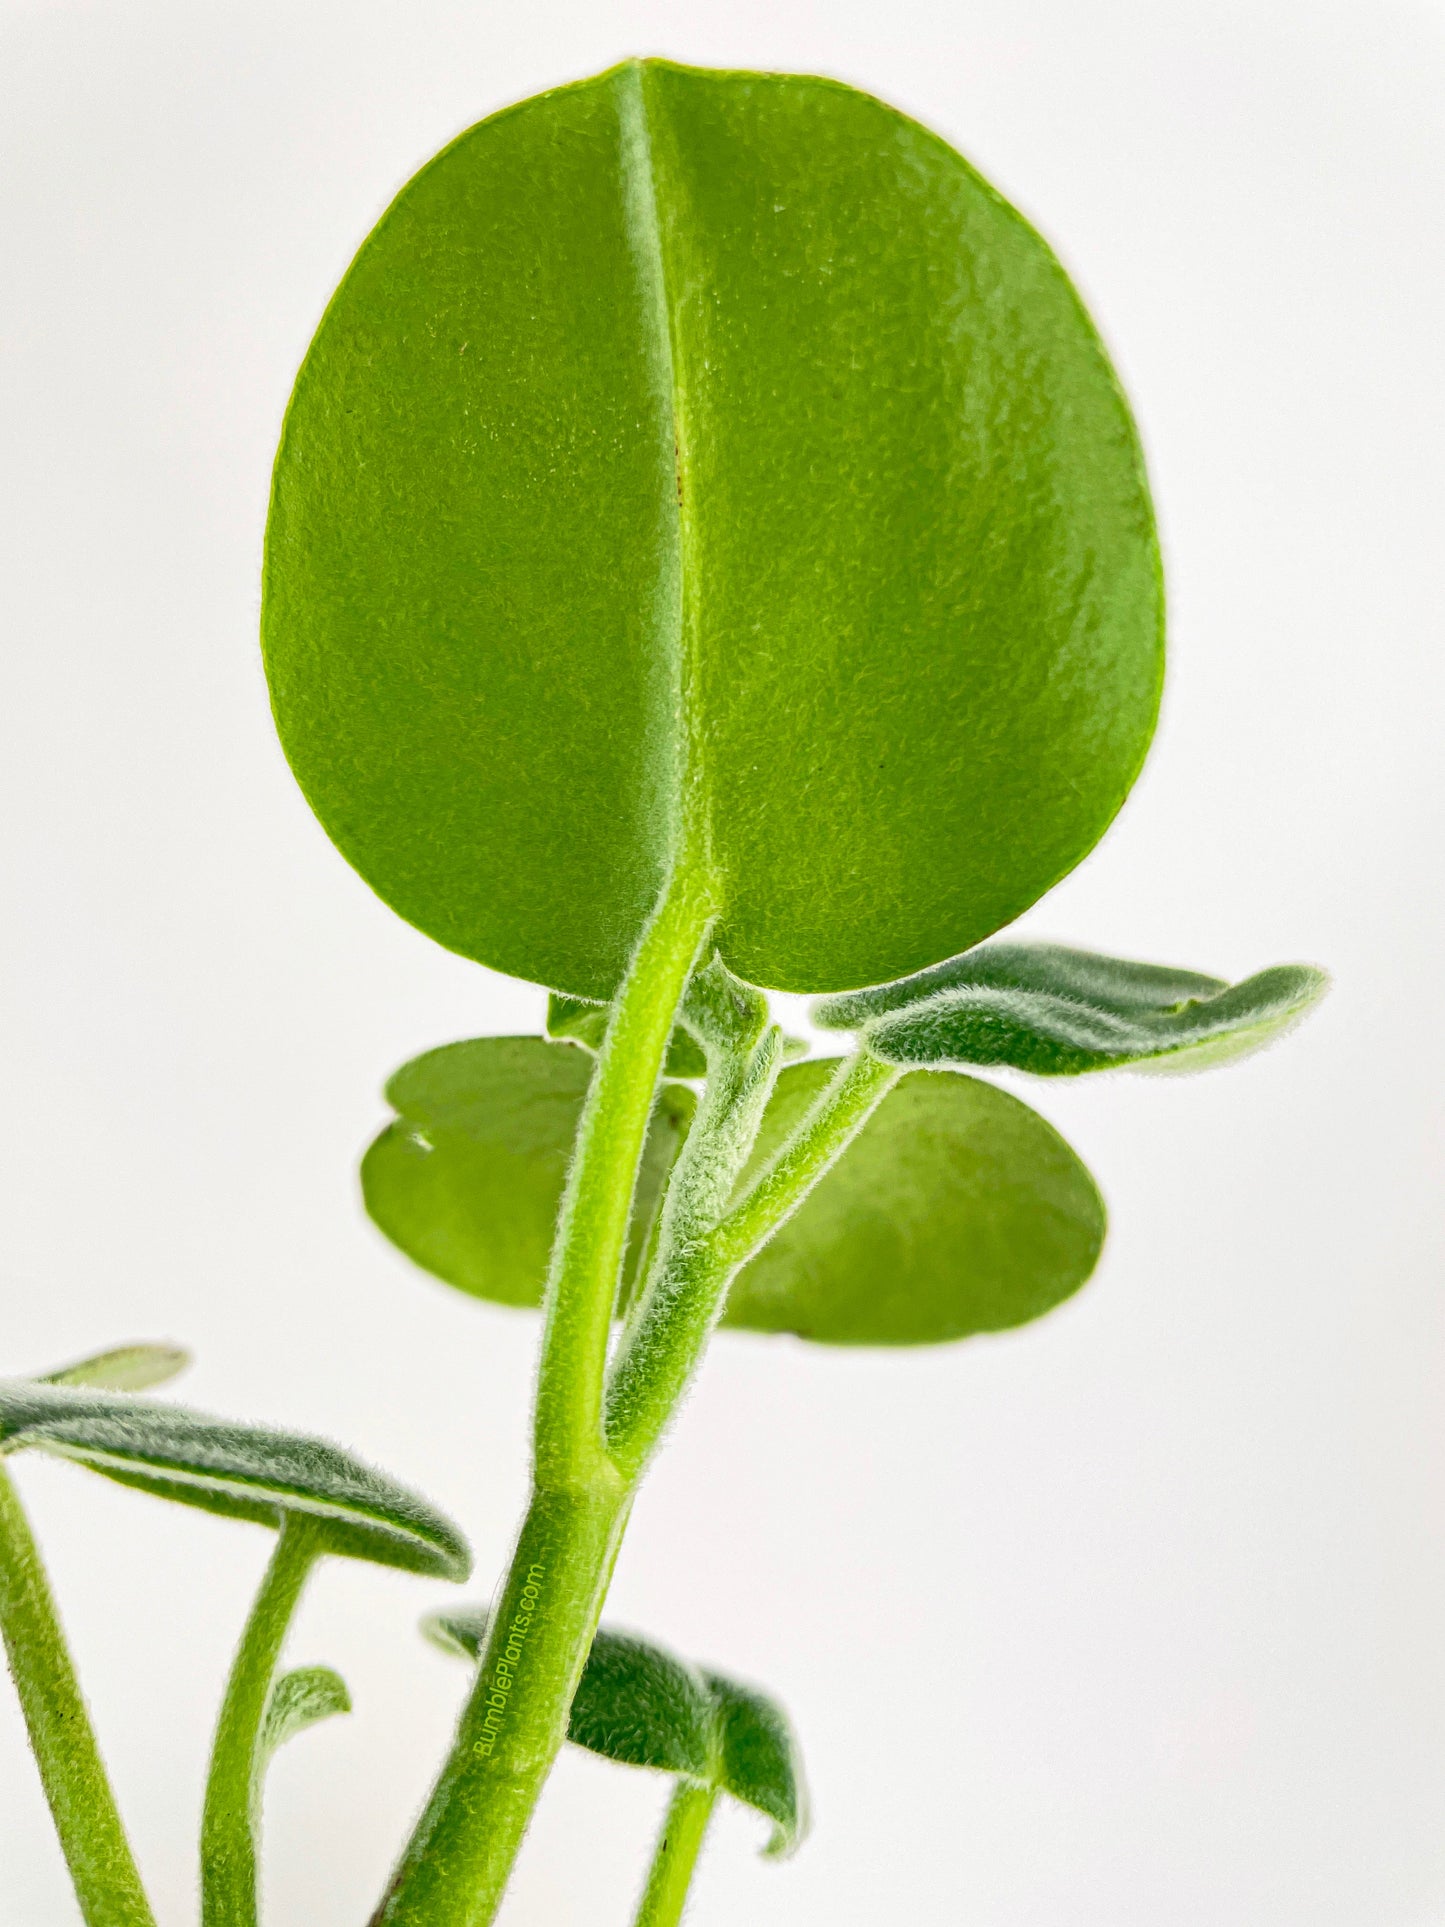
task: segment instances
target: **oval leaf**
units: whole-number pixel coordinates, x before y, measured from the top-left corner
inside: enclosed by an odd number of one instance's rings
[[[0,1454],[33,1446],[80,1463],[123,1484],[208,1511],[277,1527],[286,1511],[300,1512],[323,1523],[322,1550],[437,1576],[463,1580],[470,1570],[470,1552],[457,1526],[420,1496],[329,1442],[306,1435],[223,1420],[179,1407],[31,1380],[0,1380]]]
[[[888,1096],[839,1164],[732,1284],[724,1324],[842,1344],[931,1344],[1028,1322],[1075,1292],[1090,1275],[1102,1246],[1106,1214],[1091,1177],[1061,1137],[1027,1105],[990,1085],[956,1074],[909,1077]],[[388,1126],[362,1164],[366,1204],[377,1224],[417,1263],[475,1296],[533,1308],[541,1303],[550,1240],[581,1096],[574,1066],[557,1065],[537,1040],[494,1039],[434,1052],[397,1072],[389,1094],[432,1121]],[[834,1072],[834,1060],[814,1060],[783,1069],[740,1189],[780,1147]],[[649,1220],[670,1154],[650,1141],[639,1224]],[[677,1129],[662,1112],[653,1133]]]
[[[1136,434],[1116,379],[1072,284],[1037,233],[942,139],[878,101],[832,81],[635,63],[515,105],[460,136],[406,186],[365,244],[327,310],[295,385],[276,465],[264,574],[263,638],[277,724],[301,786],[343,853],[398,912],[456,951],[581,997],[609,997],[674,862],[703,863],[685,825],[704,821],[721,956],[746,981],[803,991],[874,982],[959,951],[1016,916],[1092,848],[1135,779],[1154,727],[1162,666],[1162,598],[1153,521]]]
[[[798,1744],[783,1710],[763,1693],[711,1671],[701,1671],[652,1641],[604,1627],[597,1632],[572,1703],[568,1740],[616,1763],[659,1769],[721,1789],[770,1818],[774,1831],[766,1852],[773,1856],[793,1851],[807,1827],[807,1801]],[[433,1614],[423,1621],[423,1630],[440,1648],[475,1662],[480,1654],[490,1617],[486,1608],[470,1607]]]
[[[540,1302],[564,1179],[593,1063],[583,1050],[534,1038],[483,1038],[430,1051],[397,1071],[385,1093],[400,1114],[365,1153],[360,1173],[365,1206],[379,1228],[422,1267],[470,1294],[506,1304],[534,1306]],[[683,1141],[696,1102],[690,1089],[676,1084],[661,1087],[639,1175],[627,1276],[636,1265],[667,1174]]]
[[[258,1739],[256,1768],[259,1776],[277,1749],[297,1734],[327,1718],[352,1712],[352,1704],[348,1690],[340,1675],[328,1667],[318,1665],[294,1669],[279,1677],[270,1689]]]
[[[42,1382],[58,1385],[84,1386],[115,1391],[136,1392],[153,1388],[174,1378],[191,1364],[191,1354],[180,1346],[156,1343],[141,1343],[106,1350],[44,1375]]]
[[[1054,945],[1001,944],[982,948],[901,982],[823,1003],[814,1015],[825,1027],[863,1027],[868,1048],[884,1060],[907,1067],[965,1065],[1004,1066],[1040,1075],[1073,1075],[1121,1067],[1161,1073],[1189,1073],[1248,1056],[1281,1038],[1320,1000],[1329,984],[1325,972],[1307,965],[1276,966],[1235,984],[1198,974],[1109,958]]]

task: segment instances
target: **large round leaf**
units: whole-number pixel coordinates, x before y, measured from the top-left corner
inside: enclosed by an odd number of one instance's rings
[[[851,1345],[931,1343],[1022,1323],[1051,1308],[1085,1282],[1097,1259],[1104,1232],[1104,1209],[1088,1173],[1059,1135],[1027,1105],[986,1083],[951,1073],[913,1073],[889,1095],[835,1169],[732,1284],[725,1324]],[[380,1134],[363,1161],[364,1198],[375,1221],[415,1262],[470,1293],[507,1304],[536,1306],[542,1299],[548,1244],[586,1075],[583,1053],[535,1039],[485,1039],[429,1053],[398,1072],[387,1089],[404,1116]],[[815,1060],[783,1069],[742,1185],[781,1144],[834,1073],[835,1060]],[[664,1085],[644,1168],[633,1254],[685,1121],[672,1111],[691,1093]]]
[[[812,991],[879,981],[959,952],[1017,915],[1093,846],[1135,778],[1154,724],[1161,668],[1161,597],[1150,505],[1130,413],[1074,288],[1037,234],[944,141],[871,97],[819,78],[701,71],[648,61],[522,103],[463,134],[406,187],[365,244],[327,312],[296,384],[277,461],[265,575],[264,642],[279,730],[301,784],[339,847],[394,908],[453,949],[576,995],[608,996],[672,861],[707,865],[722,912],[716,940],[726,962],[747,981]]]

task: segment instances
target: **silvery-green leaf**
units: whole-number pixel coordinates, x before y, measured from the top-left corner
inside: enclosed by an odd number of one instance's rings
[[[568,1736],[574,1743],[619,1763],[653,1768],[704,1781],[711,1779],[714,1746],[711,1697],[701,1673],[665,1649],[629,1634],[601,1628],[596,1635],[572,1705]],[[489,1615],[485,1608],[454,1608],[428,1616],[422,1627],[429,1637],[441,1647],[475,1662],[485,1636]]]
[[[327,1441],[282,1429],[243,1424],[137,1398],[31,1380],[0,1380],[0,1454],[32,1447],[78,1462],[118,1482],[204,1510],[277,1527],[289,1510],[319,1521],[324,1551],[454,1579],[466,1578],[471,1553],[456,1525],[419,1495]]]
[[[57,1385],[82,1386],[115,1391],[137,1392],[153,1388],[174,1378],[191,1363],[191,1353],[182,1347],[159,1343],[139,1343],[109,1349],[43,1375],[43,1382]]]
[[[1191,972],[1103,957],[1055,945],[1000,944],[981,947],[914,977],[823,1002],[814,1015],[824,1027],[862,1028],[869,1049],[886,1061],[909,1067],[967,1065],[1008,1067],[1040,1075],[1069,1075],[1118,1068],[1170,1073],[1196,1071],[1249,1055],[1284,1036],[1319,1001],[1329,984],[1325,973],[1311,966],[1291,965],[1270,968],[1236,984]]]
[[[785,1713],[768,1695],[713,1671],[700,1669],[651,1641],[604,1627],[597,1632],[571,1707],[568,1737],[574,1743],[617,1763],[657,1769],[715,1786],[765,1815],[774,1825],[768,1854],[790,1853],[807,1827],[807,1802],[799,1748]],[[433,1614],[423,1621],[423,1631],[441,1648],[476,1663],[490,1619],[486,1608],[462,1607]]]
[[[329,1717],[348,1713],[353,1709],[349,1693],[340,1675],[326,1666],[316,1665],[294,1669],[276,1678],[269,1693],[257,1745],[258,1774],[278,1748],[300,1732]]]

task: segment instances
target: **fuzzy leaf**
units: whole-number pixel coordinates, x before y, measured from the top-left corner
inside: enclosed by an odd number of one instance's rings
[[[433,1050],[403,1066],[388,1083],[386,1095],[401,1115],[373,1141],[362,1162],[361,1175],[365,1207],[382,1231],[421,1266],[470,1294],[512,1305],[539,1305],[564,1177],[591,1072],[591,1058],[569,1045],[522,1037],[478,1039]],[[696,1103],[689,1088],[672,1083],[661,1088],[641,1167],[627,1273],[635,1266],[665,1179],[683,1140]]]
[[[960,951],[1016,916],[1092,848],[1134,780],[1154,727],[1162,664],[1162,600],[1156,539],[1139,446],[1119,385],[1075,290],[1039,235],[941,138],[871,97],[829,80],[632,63],[510,107],[461,135],[401,190],[330,302],[293,391],[275,470],[264,579],[263,638],[278,730],[303,790],[345,855],[398,912],[454,950],[577,996],[608,998],[673,865],[707,866],[725,887],[717,948],[744,981],[801,991],[879,981]],[[707,854],[683,837],[706,821]]]
[[[956,1075],[920,1073],[907,1078],[889,1094],[837,1165],[733,1283],[723,1322],[746,1329],[785,1332],[834,1344],[906,1345],[942,1342],[1023,1324],[1053,1308],[1088,1280],[1102,1247],[1106,1212],[1090,1175],[1062,1137],[1030,1107],[988,1083]],[[773,1154],[831,1077],[834,1061],[816,1060],[784,1069],[739,1191]]]
[[[594,1053],[600,1050],[610,1009],[607,1004],[551,993],[548,1002],[547,1031],[550,1038],[578,1043]],[[674,1028],[664,1060],[664,1075],[673,1078],[701,1078],[707,1075],[707,1060],[701,1045],[680,1025]]]
[[[0,1454],[33,1446],[77,1462],[123,1484],[225,1516],[278,1526],[284,1513],[294,1510],[322,1522],[325,1551],[460,1580],[470,1571],[470,1551],[456,1526],[420,1496],[331,1443],[303,1434],[232,1422],[176,1406],[32,1380],[0,1380]]]
[[[318,1665],[294,1669],[275,1679],[268,1697],[257,1746],[257,1770],[259,1775],[275,1751],[293,1737],[326,1718],[351,1712],[352,1704],[347,1687],[339,1674],[327,1667]]]
[[[905,1066],[998,1065],[1041,1075],[1072,1075],[1120,1067],[1165,1074],[1192,1072],[1248,1056],[1274,1042],[1300,1021],[1328,989],[1327,974],[1309,965],[1274,966],[1234,985],[1195,973],[1113,959],[1054,945],[1003,944],[986,946],[901,982],[826,1001],[814,1014],[824,1027],[863,1028],[868,1048],[886,1061]]]
[[[633,1636],[602,1628],[597,1633],[573,1701],[568,1736],[574,1743],[620,1764],[654,1768],[707,1782],[713,1771],[712,1699],[700,1673],[667,1650]],[[422,1624],[427,1635],[441,1648],[476,1661],[485,1637],[489,1616],[485,1608],[455,1608],[429,1616]]]
[[[652,1641],[603,1627],[597,1632],[571,1708],[568,1739],[616,1763],[654,1768],[721,1788],[772,1820],[774,1831],[767,1852],[774,1855],[791,1852],[807,1827],[806,1796],[797,1741],[781,1708],[758,1690],[693,1666]],[[485,1637],[490,1613],[474,1606],[437,1613],[423,1621],[423,1631],[439,1647],[476,1663]]]
[[[1027,1322],[1071,1295],[1090,1275],[1102,1245],[1105,1210],[1088,1173],[1061,1137],[1026,1104],[986,1083],[951,1074],[909,1076],[884,1102],[838,1165],[733,1283],[723,1322],[737,1329],[790,1333],[827,1343],[902,1345],[940,1342]],[[361,1167],[367,1207],[380,1228],[417,1263],[475,1296],[532,1308],[541,1304],[548,1250],[582,1089],[560,1048],[524,1039],[491,1039],[434,1052],[399,1071],[388,1088],[394,1100],[425,1109],[430,1124],[394,1123],[374,1142]],[[740,1189],[777,1149],[833,1074],[835,1060],[813,1060],[783,1069]],[[649,1218],[666,1164],[655,1140],[670,1124],[665,1109],[654,1124],[639,1224]],[[663,1087],[664,1106],[680,1087]]]
[[[41,1382],[57,1385],[82,1386],[115,1391],[137,1392],[153,1388],[172,1379],[186,1369],[191,1362],[191,1353],[179,1346],[155,1343],[141,1343],[106,1350],[44,1375]]]

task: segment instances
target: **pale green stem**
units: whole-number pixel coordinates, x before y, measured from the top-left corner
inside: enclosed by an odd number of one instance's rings
[[[613,1006],[583,1112],[554,1242],[538,1383],[533,1495],[450,1754],[374,1919],[388,1927],[483,1927],[493,1919],[539,1793],[565,1736],[569,1709],[594,1633],[631,1502],[631,1490],[607,1455],[602,1432],[602,1396],[608,1344],[641,1157],[661,1067],[679,1003],[714,911],[705,882],[683,875],[664,893]]]
[[[704,1232],[663,1246],[656,1272],[610,1378],[607,1395],[607,1443],[613,1459],[630,1482],[638,1479],[687,1387],[724,1305],[731,1279],[800,1204],[856,1136],[902,1073],[862,1053],[845,1061],[788,1142],[734,1208]]]
[[[634,1927],[676,1927],[682,1918],[697,1860],[718,1795],[716,1787],[678,1780],[663,1821],[645,1889],[635,1919]]]
[[[276,1546],[237,1649],[218,1721],[204,1803],[201,1839],[202,1927],[256,1927],[258,1916],[258,1747],[266,1706],[284,1640],[309,1573],[321,1550],[316,1523],[293,1512],[284,1516]]]
[[[154,1916],[143,1889],[94,1735],[39,1553],[8,1472],[0,1467],[0,1628],[43,1786],[86,1927],[155,1927]]]

